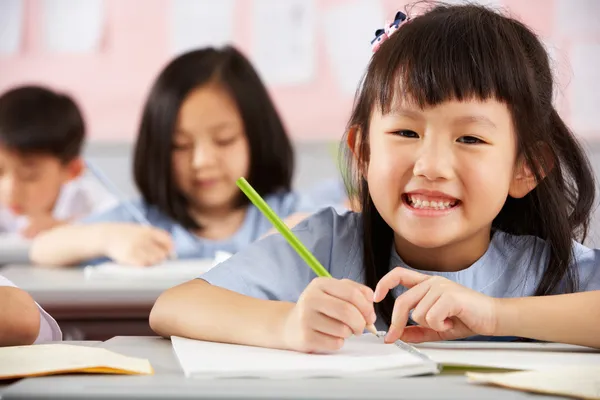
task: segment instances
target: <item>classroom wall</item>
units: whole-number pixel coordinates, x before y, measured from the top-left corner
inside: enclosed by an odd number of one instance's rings
[[[73,94],[84,109],[92,141],[129,141],[134,137],[142,103],[151,82],[160,69],[171,57],[187,48],[210,43],[219,44],[230,41],[251,57],[268,81],[270,90],[293,136],[300,141],[340,138],[350,111],[354,90],[370,55],[369,43],[374,30],[408,2],[387,0],[0,0],[0,91],[25,82],[45,83]],[[600,103],[600,27],[597,21],[600,10],[600,0],[480,0],[479,2],[506,8],[535,29],[544,40],[551,52],[560,82],[557,98],[558,109],[581,137],[600,139],[600,119],[596,118]]]

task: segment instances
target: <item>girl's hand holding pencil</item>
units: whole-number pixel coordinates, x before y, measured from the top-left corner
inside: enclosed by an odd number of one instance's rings
[[[142,266],[148,266],[160,263],[166,260],[173,251],[174,247],[173,241],[168,233],[162,230],[149,226],[119,223],[120,224],[107,224],[105,239],[105,249],[104,253],[115,262],[123,265]]]
[[[303,352],[312,353],[329,352],[338,350],[344,345],[344,340],[353,335],[362,335],[367,326],[374,323],[376,318],[373,303],[373,291],[368,287],[347,279],[342,280],[326,277],[320,277],[314,279],[304,291],[295,305],[284,320],[282,332],[287,349]]]

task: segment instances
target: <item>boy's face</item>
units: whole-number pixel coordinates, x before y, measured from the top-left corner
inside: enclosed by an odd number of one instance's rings
[[[81,170],[81,160],[77,159],[65,164],[56,157],[48,154],[23,154],[0,145],[0,205],[9,208],[13,214],[35,217],[51,214],[63,184],[76,177]]]

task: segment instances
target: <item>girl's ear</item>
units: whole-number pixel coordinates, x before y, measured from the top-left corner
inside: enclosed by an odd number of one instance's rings
[[[347,135],[347,144],[352,153],[358,167],[360,175],[364,176],[366,173],[366,169],[367,163],[365,159],[364,148],[361,141],[361,133],[356,125],[349,128]]]
[[[532,166],[527,163],[523,156],[521,156],[518,161],[512,181],[509,188],[509,195],[514,198],[522,198],[534,189],[539,183],[535,176]],[[545,144],[540,144],[538,147],[538,154],[541,156],[539,160],[535,161],[538,174],[542,180],[547,176],[554,166],[554,159],[551,149]]]

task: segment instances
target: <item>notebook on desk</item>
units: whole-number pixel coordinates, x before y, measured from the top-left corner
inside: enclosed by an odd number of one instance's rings
[[[120,279],[129,277],[143,279],[161,279],[180,280],[182,281],[194,279],[211,269],[231,256],[231,254],[223,252],[217,252],[216,258],[195,259],[169,260],[157,265],[149,266],[127,266],[109,262],[93,266],[85,266],[84,273],[86,279]]]
[[[440,371],[438,364],[426,358],[404,350],[392,344],[384,344],[382,340],[371,334],[351,337],[340,351],[328,354],[308,354],[297,352],[247,346],[200,341],[178,337],[171,337],[172,345],[186,377],[203,378],[296,378],[347,377],[397,377],[436,374]]]

